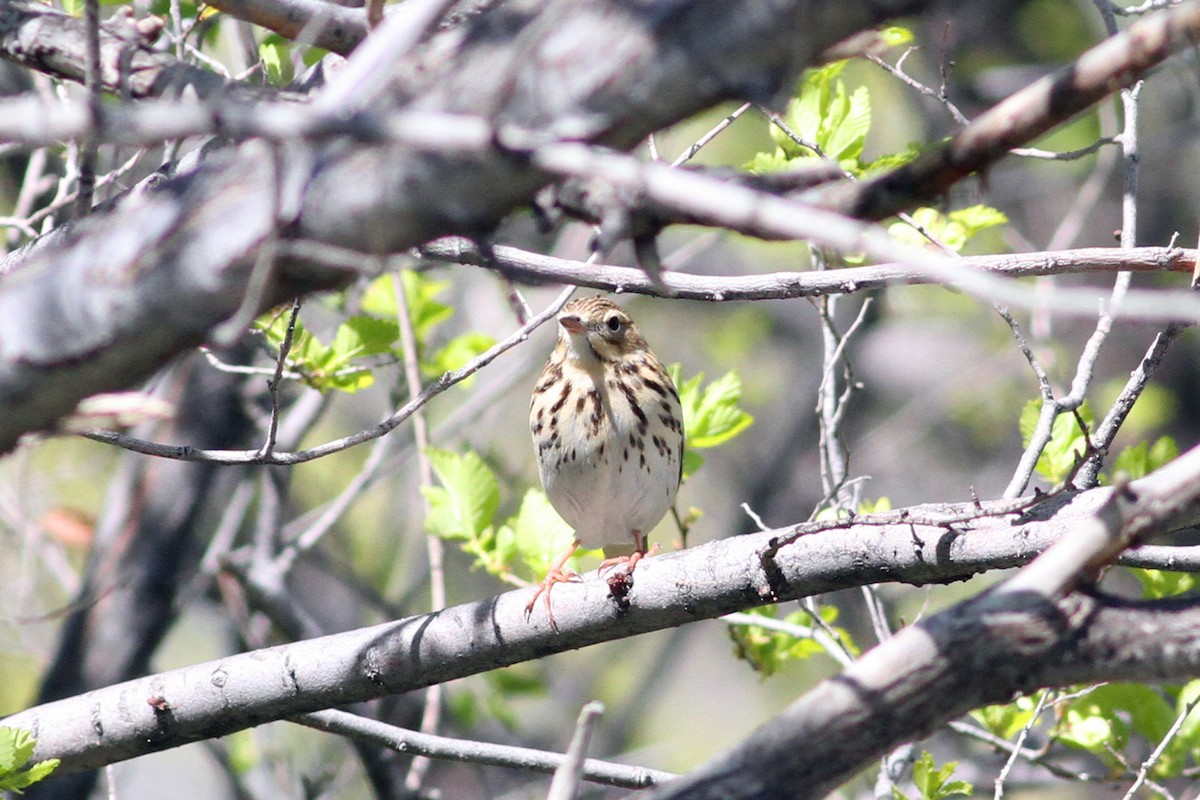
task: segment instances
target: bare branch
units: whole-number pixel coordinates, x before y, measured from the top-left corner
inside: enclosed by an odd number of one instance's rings
[[[489,743],[459,740],[402,729],[374,720],[353,715],[343,711],[330,709],[296,717],[292,721],[302,725],[363,740],[405,753],[468,763],[499,766],[548,773],[553,772],[566,758],[563,754]],[[639,789],[665,782],[677,776],[661,771],[586,758],[583,763],[582,778],[595,783],[632,789]]]
[[[1142,19],[1120,34],[1088,50],[1071,65],[1017,92],[981,115],[942,146],[922,154],[917,160],[888,174],[864,183],[820,190],[818,204],[859,218],[880,219],[940,196],[965,177],[984,170],[1007,155],[1014,148],[1024,145],[1120,88],[1130,86],[1155,65],[1200,41],[1200,4],[1190,2]]]
[[[154,51],[131,17],[118,15],[100,29],[100,84],[106,91],[117,92],[126,86],[132,97],[151,97],[180,92],[185,86],[202,98],[225,92],[230,85],[217,74],[178,61],[168,54]],[[80,83],[86,80],[88,66],[86,21],[64,14],[34,0],[6,0],[0,7],[0,56],[32,69]],[[120,66],[123,59],[128,60],[128,75],[122,75]]]
[[[920,707],[898,715],[851,749],[843,736],[817,737],[792,750],[827,772],[811,791],[869,753],[876,758],[899,729],[908,737],[980,703],[998,701],[1011,689],[1085,681],[1096,678],[1193,677],[1200,652],[1193,630],[1200,621],[1200,603],[1191,599],[1173,604],[1174,613],[1158,619],[1155,637],[1129,639],[1128,631],[1165,604],[1133,604],[1073,596],[1050,609],[1045,602],[1014,608],[1027,581],[1053,577],[1039,586],[1063,585],[1064,570],[1096,555],[1096,549],[1078,550],[1075,540],[1082,525],[1093,525],[1111,506],[1112,490],[1101,489],[1057,499],[1021,517],[986,517],[948,527],[901,522],[890,525],[852,525],[796,538],[783,548],[775,544],[795,529],[735,537],[647,560],[640,568],[625,612],[615,606],[603,580],[564,585],[556,611],[558,633],[544,619],[524,620],[527,589],[405,620],[226,658],[113,686],[18,713],[3,723],[32,730],[39,739],[35,758],[62,757],[64,772],[84,769],[310,711],[414,689],[557,652],[721,615],[750,606],[882,581],[927,582],[967,577],[978,569],[1020,565],[1057,539],[1034,571],[1024,570],[998,601],[993,593],[899,633],[879,647],[906,652],[916,637],[953,635],[955,644],[938,650],[951,658],[923,679],[896,687]],[[1200,523],[1200,453],[1197,449],[1127,489],[1141,498],[1121,517],[1119,542]],[[996,614],[1015,614],[1039,630],[1037,645],[1021,649],[998,631],[1020,634],[1026,623],[999,629]],[[856,725],[872,716],[837,712],[850,699],[842,696],[812,719],[828,726]],[[888,662],[888,682],[894,681],[896,664],[919,665],[910,655]],[[1007,664],[1003,672],[979,669],[977,658]],[[954,681],[954,691],[930,691],[928,682]],[[1066,616],[1048,629],[1037,623],[1045,614]],[[968,514],[975,504],[941,510]],[[841,691],[824,684],[815,696]],[[921,659],[936,653],[923,645]],[[757,751],[769,758],[776,748]]]

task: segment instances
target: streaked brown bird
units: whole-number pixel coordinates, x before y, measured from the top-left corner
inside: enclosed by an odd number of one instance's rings
[[[680,401],[668,374],[624,308],[600,296],[572,300],[558,313],[558,343],[535,384],[530,411],[530,425],[541,480],[551,504],[575,532],[575,543],[555,561],[526,608],[531,613],[538,598],[543,596],[551,626],[556,627],[550,603],[551,588],[557,583],[579,578],[563,565],[580,546],[590,549],[611,545],[633,545],[632,555],[606,560],[600,569],[626,562],[628,574],[647,552],[646,534],[661,520],[673,504],[681,480],[684,433]]]

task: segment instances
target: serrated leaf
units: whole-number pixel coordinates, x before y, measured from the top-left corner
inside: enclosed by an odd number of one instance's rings
[[[828,123],[833,103],[835,78],[844,68],[846,61],[837,61],[812,70],[807,70],[803,75],[795,97],[789,102],[783,118],[790,129],[802,137],[819,145],[828,134]],[[798,144],[786,133],[773,125],[770,129],[770,134],[785,156],[791,159],[815,156],[814,152]]]
[[[425,341],[434,327],[450,318],[453,314],[453,308],[435,299],[452,284],[447,281],[435,281],[424,274],[409,270],[401,270],[400,275],[403,282],[415,333],[419,341]]]
[[[1123,750],[1127,744],[1131,733],[1135,732],[1154,744],[1160,741],[1174,721],[1175,712],[1157,691],[1143,684],[1111,683],[1099,687],[1069,703],[1059,718],[1055,730],[1055,737],[1063,743],[1094,753],[1113,766],[1117,765],[1111,754],[1112,750]]]
[[[425,488],[432,509],[426,519],[426,529],[438,537],[453,539],[477,539],[490,527],[499,502],[499,483],[495,475],[477,454],[470,452],[461,454],[445,450],[429,449],[427,455],[441,486]]]
[[[747,162],[743,165],[743,169],[754,174],[761,174],[785,171],[792,168],[791,161],[781,148],[777,147],[773,152],[762,151],[758,152]],[[773,125],[772,130],[776,130]]]
[[[338,361],[348,364],[353,358],[390,353],[399,338],[399,324],[394,320],[383,319],[364,315],[356,315],[345,320],[338,328],[331,346]]]
[[[1007,216],[999,210],[989,206],[979,204],[951,212],[948,216],[949,220],[962,226],[966,233],[966,238],[971,238],[982,230],[1004,224],[1008,222]]]
[[[717,446],[737,436],[754,422],[754,418],[739,407],[742,391],[740,378],[735,371],[730,371],[701,389],[702,373],[681,385],[677,384],[683,411],[686,441],[689,448],[701,449]]]
[[[1200,749],[1200,707],[1194,707],[1185,719],[1176,734],[1176,739],[1182,749],[1186,752],[1193,752]],[[1182,686],[1176,697],[1176,711],[1179,715],[1189,706],[1195,704],[1200,697],[1200,680],[1193,680]]]
[[[735,655],[748,663],[764,677],[772,676],[786,661],[801,660],[825,653],[825,648],[810,636],[799,637],[788,631],[756,625],[730,624],[728,632],[735,647]],[[848,631],[833,625],[838,615],[838,610],[834,605],[820,606],[818,612],[822,620],[851,655],[857,656],[859,652]],[[786,615],[782,621],[800,630],[813,630],[813,621],[809,611],[802,609]],[[745,612],[750,615],[773,619],[777,618],[776,606],[766,606]]]
[[[888,26],[879,31],[878,35],[880,40],[885,46],[892,47],[910,44],[914,39],[914,35],[910,29],[900,26]]]
[[[866,86],[860,86],[851,95],[846,95],[844,86],[839,82],[836,116],[830,116],[820,144],[826,155],[847,167],[857,166],[857,158],[862,152],[867,134],[871,126],[872,116],[869,91]]]
[[[1087,443],[1085,434],[1074,414],[1069,412],[1058,415],[1052,427],[1051,436],[1036,465],[1036,471],[1052,483],[1058,483],[1065,479],[1074,467],[1077,459],[1086,449]],[[1023,407],[1018,424],[1021,433],[1023,445],[1027,447],[1032,439],[1040,414],[1041,402],[1033,399]],[[1085,401],[1077,411],[1078,415],[1090,429],[1095,421],[1089,406]]]
[[[1090,713],[1068,710],[1062,717],[1057,727],[1056,739],[1065,744],[1081,749],[1098,753],[1105,752],[1107,744],[1111,742],[1118,749],[1124,747],[1124,736],[1118,736],[1112,720]],[[1124,730],[1123,723],[1119,729]]]
[[[23,766],[32,756],[36,740],[28,730],[9,727],[0,727],[0,773],[11,772]]]
[[[986,730],[1003,739],[1011,739],[1030,722],[1037,704],[1038,694],[1031,696],[1023,696],[1008,704],[987,706],[969,712]]]
[[[955,795],[970,795],[973,791],[973,785],[968,782],[959,780],[948,781],[958,765],[957,762],[948,762],[940,767],[936,767],[931,754],[925,750],[913,766],[913,782],[926,800],[938,800]]]
[[[517,556],[535,577],[539,579],[547,573],[554,560],[570,547],[575,538],[573,529],[555,511],[543,491],[531,488],[524,496],[517,514],[507,525],[513,532],[514,545]],[[573,570],[577,564],[578,554],[568,564]]]
[[[920,230],[906,222],[896,222],[888,227],[889,234],[899,241],[919,247],[931,246],[926,234],[943,246],[955,252],[961,251],[970,240],[981,231],[993,226],[1006,223],[1007,219],[1002,212],[984,205],[976,205],[944,215],[935,209],[926,207],[920,208],[911,213],[911,219],[920,226]]]
[[[867,163],[859,165],[859,176],[863,178],[870,177],[901,167],[915,160],[923,151],[923,147],[920,143],[910,142],[905,150],[895,153],[882,155]]]
[[[1165,436],[1160,438],[1151,446],[1147,464],[1149,471],[1153,472],[1179,457],[1179,448],[1173,437]]]
[[[398,317],[394,284],[395,277],[391,274],[385,274],[371,281],[364,290],[360,303],[362,310],[370,314],[385,319],[394,319]]]
[[[427,375],[435,376],[460,369],[472,360],[495,345],[495,338],[479,332],[467,332],[453,338],[444,346],[423,366]]]
[[[1112,471],[1113,477],[1122,474],[1126,479],[1135,480],[1144,477],[1178,457],[1178,448],[1172,437],[1161,437],[1150,447],[1145,441],[1124,448],[1113,462]],[[1111,479],[1105,481],[1111,483]]]
[[[29,731],[10,727],[0,727],[0,790],[17,792],[43,779],[55,770],[60,764],[59,759],[47,759],[25,767],[32,756],[36,740]]]
[[[884,496],[874,500],[863,500],[858,504],[857,513],[861,515],[890,511],[893,507],[888,497]]]

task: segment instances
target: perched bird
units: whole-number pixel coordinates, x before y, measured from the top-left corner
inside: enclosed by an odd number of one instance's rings
[[[647,552],[646,535],[673,505],[681,478],[684,437],[681,404],[670,377],[624,309],[601,296],[572,300],[558,313],[558,343],[535,384],[530,411],[530,426],[541,480],[551,504],[575,532],[575,543],[555,561],[525,611],[530,614],[538,598],[543,596],[551,626],[555,626],[549,595],[554,584],[579,577],[562,567],[579,546],[591,549],[609,545],[633,545],[632,555],[606,560],[600,569],[626,562],[628,574]]]

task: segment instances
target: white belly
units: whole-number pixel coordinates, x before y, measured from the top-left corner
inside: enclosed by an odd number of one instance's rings
[[[599,435],[595,432],[589,411],[563,416],[557,440],[538,456],[540,477],[554,508],[574,530],[583,547],[593,549],[607,545],[636,543],[635,532],[646,535],[669,511],[678,487],[682,437],[659,421],[659,400],[656,396],[644,409],[648,422],[644,433],[622,396],[613,401],[604,396],[605,422]],[[614,401],[619,413],[612,414]]]

